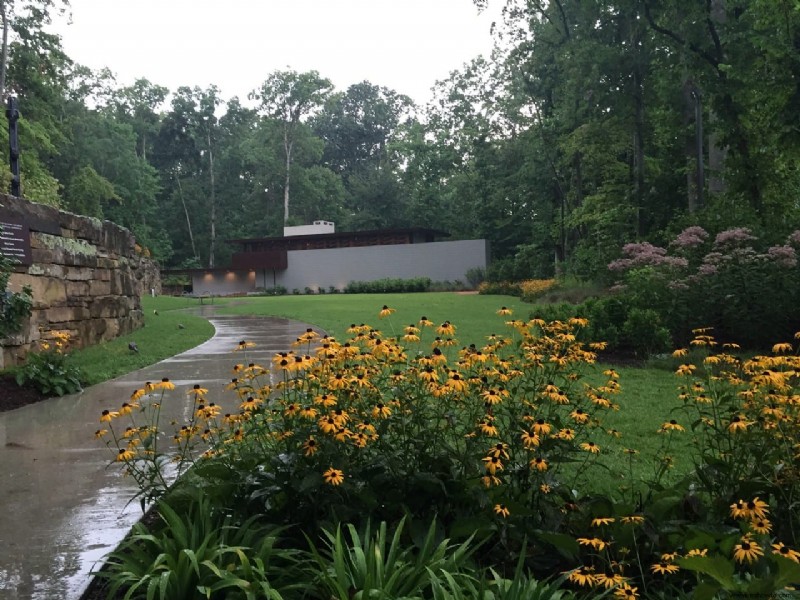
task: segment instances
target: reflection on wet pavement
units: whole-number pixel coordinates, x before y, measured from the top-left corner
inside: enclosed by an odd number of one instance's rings
[[[308,326],[302,323],[274,318],[213,316],[209,319],[216,329],[216,335],[204,344],[170,359],[111,381],[91,387],[78,394],[53,399],[0,414],[0,600],[71,600],[79,598],[90,581],[90,571],[100,559],[115,547],[142,513],[138,502],[128,504],[135,491],[132,481],[124,477],[118,467],[109,465],[112,453],[93,437],[102,410],[119,408],[142,383],[169,377],[177,386],[162,406],[163,423],[183,419],[191,404],[184,391],[196,383],[209,389],[209,398],[231,398],[221,390],[230,379],[232,365],[245,359],[232,351],[240,340],[254,341],[257,346],[247,351],[247,360],[266,365],[274,353],[288,350],[291,344]]]

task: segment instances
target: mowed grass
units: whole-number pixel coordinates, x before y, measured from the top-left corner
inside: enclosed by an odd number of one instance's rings
[[[84,384],[91,385],[117,377],[158,362],[201,344],[214,335],[214,327],[204,318],[187,313],[183,309],[196,307],[199,302],[195,299],[160,296],[155,298],[147,297],[142,298],[145,326],[130,334],[71,353],[70,362],[84,371]],[[130,342],[135,343],[140,352],[133,352],[129,347]]]
[[[496,296],[444,292],[438,293],[394,294],[341,294],[238,298],[222,302],[219,307],[227,314],[270,315],[295,319],[318,326],[330,334],[340,339],[346,339],[349,325],[365,323],[387,335],[402,335],[404,326],[417,323],[423,315],[437,324],[448,320],[457,326],[456,337],[461,345],[483,345],[491,333],[506,333],[505,322],[512,318],[528,319],[530,306],[511,296]],[[380,319],[378,315],[384,304],[397,311],[388,318]],[[503,306],[510,308],[515,312],[511,317],[500,317],[495,312]]]

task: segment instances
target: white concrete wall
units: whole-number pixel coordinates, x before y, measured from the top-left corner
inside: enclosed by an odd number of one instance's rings
[[[342,290],[350,281],[369,281],[387,278],[408,279],[418,277],[427,277],[434,281],[461,281],[466,283],[466,272],[472,268],[486,268],[488,257],[488,245],[486,240],[463,240],[429,243],[389,245],[346,248],[288,251],[287,256],[288,268],[283,271],[232,272],[198,275],[193,278],[194,293],[221,295],[252,291],[257,288],[270,288],[276,285],[285,287],[290,294],[295,288],[303,292],[307,286],[314,290],[322,288],[326,291],[332,286]]]
[[[253,292],[256,287],[256,272],[231,271],[226,273],[218,272],[211,272],[204,274],[197,274],[193,275],[193,293],[196,295],[228,295],[232,294]]]
[[[333,222],[325,221],[314,221],[312,225],[290,226],[284,227],[283,232],[284,237],[289,237],[307,235],[324,234],[335,233],[335,225]]]
[[[276,273],[275,284],[285,286],[290,293],[294,288],[303,291],[306,286],[315,289],[322,287],[327,291],[330,285],[342,290],[351,281],[368,281],[386,278],[400,278],[429,277],[432,281],[459,280],[466,282],[466,270],[476,267],[486,268],[487,258],[487,245],[485,240],[467,240],[463,241],[389,245],[332,249],[288,251],[288,269]],[[272,287],[271,272],[264,287]]]

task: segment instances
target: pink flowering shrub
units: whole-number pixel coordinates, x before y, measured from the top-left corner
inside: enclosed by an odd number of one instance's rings
[[[781,244],[768,246],[746,227],[731,228],[713,236],[699,226],[692,226],[681,232],[664,248],[646,242],[627,244],[622,248],[622,256],[608,265],[609,270],[619,278],[616,285],[631,306],[655,311],[664,325],[668,327],[676,344],[688,340],[692,328],[712,326],[719,339],[736,340],[758,348],[776,339],[789,339],[800,327],[800,270],[796,253],[800,250],[800,231],[795,231]]]

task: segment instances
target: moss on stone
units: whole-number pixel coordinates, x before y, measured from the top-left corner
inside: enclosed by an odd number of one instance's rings
[[[43,246],[52,249],[62,249],[67,252],[78,255],[89,256],[96,256],[98,253],[97,247],[83,240],[63,237],[44,233],[40,233],[39,238]]]

